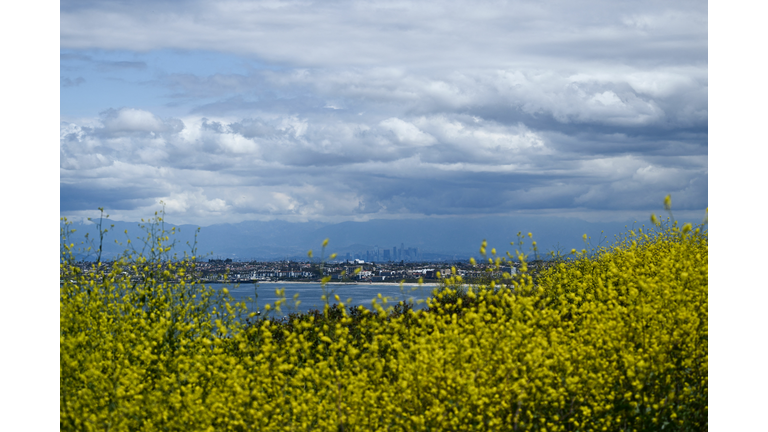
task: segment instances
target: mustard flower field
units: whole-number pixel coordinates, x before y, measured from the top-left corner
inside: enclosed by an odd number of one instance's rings
[[[60,421],[61,430],[162,431],[627,431],[700,431],[708,428],[708,244],[706,228],[661,221],[652,215],[652,227],[629,230],[610,247],[576,251],[533,278],[520,252],[520,272],[479,286],[466,285],[458,275],[446,275],[423,310],[382,299],[366,308],[350,308],[331,294],[324,310],[282,318],[274,309],[287,308],[290,298],[261,308],[262,314],[247,314],[244,304],[235,304],[224,290],[215,290],[196,281],[194,256],[173,259],[169,234],[151,229],[142,250],[130,248],[121,261],[86,272],[73,265],[73,249],[64,227],[60,273]],[[499,265],[508,260],[492,253],[483,257]]]

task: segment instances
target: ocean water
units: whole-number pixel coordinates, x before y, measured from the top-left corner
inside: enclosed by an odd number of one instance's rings
[[[245,302],[250,312],[258,309],[262,310],[266,304],[272,304],[280,298],[275,291],[279,289],[285,289],[285,297],[287,301],[281,308],[283,316],[293,312],[306,312],[312,309],[322,310],[324,303],[322,299],[323,291],[320,283],[265,283],[256,285],[245,283],[238,286],[233,284],[212,283],[207,285],[218,290],[227,288],[230,294],[236,302]],[[372,300],[376,299],[378,304],[382,304],[382,300],[378,299],[378,294],[387,299],[390,304],[403,300],[413,301],[415,309],[425,308],[424,300],[431,296],[434,285],[403,284],[402,291],[399,284],[384,285],[368,284],[334,284],[330,283],[326,285],[326,290],[329,294],[329,304],[339,303],[333,299],[333,294],[337,295],[346,304],[355,306],[360,305],[370,308]],[[295,307],[293,297],[298,294],[299,305]]]

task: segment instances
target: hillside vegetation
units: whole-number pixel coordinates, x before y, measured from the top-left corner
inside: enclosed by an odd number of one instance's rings
[[[661,223],[654,219],[652,228],[629,231],[611,247],[575,253],[538,275],[534,284],[523,263],[520,274],[479,286],[467,286],[458,276],[445,275],[443,286],[435,291],[425,310],[416,311],[407,304],[380,301],[367,308],[350,309],[338,298],[329,297],[325,310],[279,319],[269,311],[286,306],[284,301],[262,307],[262,315],[245,315],[244,305],[232,303],[227,293],[196,283],[194,257],[172,260],[169,235],[149,230],[145,250],[126,253],[122,260],[86,273],[72,265],[66,229],[62,246],[60,301],[60,421],[62,430],[146,430],[393,431],[480,430],[519,431],[698,431],[707,429],[708,369],[708,245],[706,228]]]

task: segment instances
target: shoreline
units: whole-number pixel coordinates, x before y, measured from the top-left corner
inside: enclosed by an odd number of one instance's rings
[[[275,285],[286,284],[292,285],[295,284],[319,284],[322,282],[316,281],[258,281],[236,282],[220,282],[206,282],[209,284],[238,284],[243,285],[256,283],[260,285],[265,284]],[[400,282],[329,282],[325,285],[346,286],[399,286]],[[437,282],[426,282],[421,284],[421,286],[428,287],[435,287],[441,285]],[[402,286],[419,286],[418,282],[405,282]]]

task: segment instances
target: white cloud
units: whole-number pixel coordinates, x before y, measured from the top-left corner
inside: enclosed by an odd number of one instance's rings
[[[605,92],[593,95],[589,102],[596,102],[604,106],[615,106],[619,105],[622,106],[624,105],[621,100],[614,92],[610,91],[605,91]]]
[[[282,119],[279,127],[278,128],[279,130],[284,131],[297,138],[299,138],[306,133],[308,125],[306,121],[298,118],[294,116],[290,116],[292,117]]]
[[[164,130],[165,126],[162,121],[151,113],[140,109],[128,108],[124,108],[120,110],[110,113],[103,121],[105,130],[109,132],[160,132]]]
[[[165,203],[165,209],[168,214],[196,214],[208,216],[212,213],[221,215],[232,209],[225,201],[219,198],[209,199],[201,188],[196,188],[181,192],[173,192],[168,196],[162,197],[158,200]]]
[[[521,124],[507,126],[481,120],[476,117],[469,119],[450,119],[445,116],[433,116],[416,118],[416,124],[429,131],[444,144],[452,144],[461,149],[467,156],[485,153],[489,158],[486,163],[491,164],[495,161],[505,160],[505,153],[511,152],[518,156],[528,153],[533,154],[545,154],[549,152],[542,138]]]
[[[380,122],[380,125],[386,129],[392,131],[400,142],[407,145],[418,146],[426,146],[437,143],[434,137],[422,131],[411,123],[402,120],[397,118],[390,118]]]

